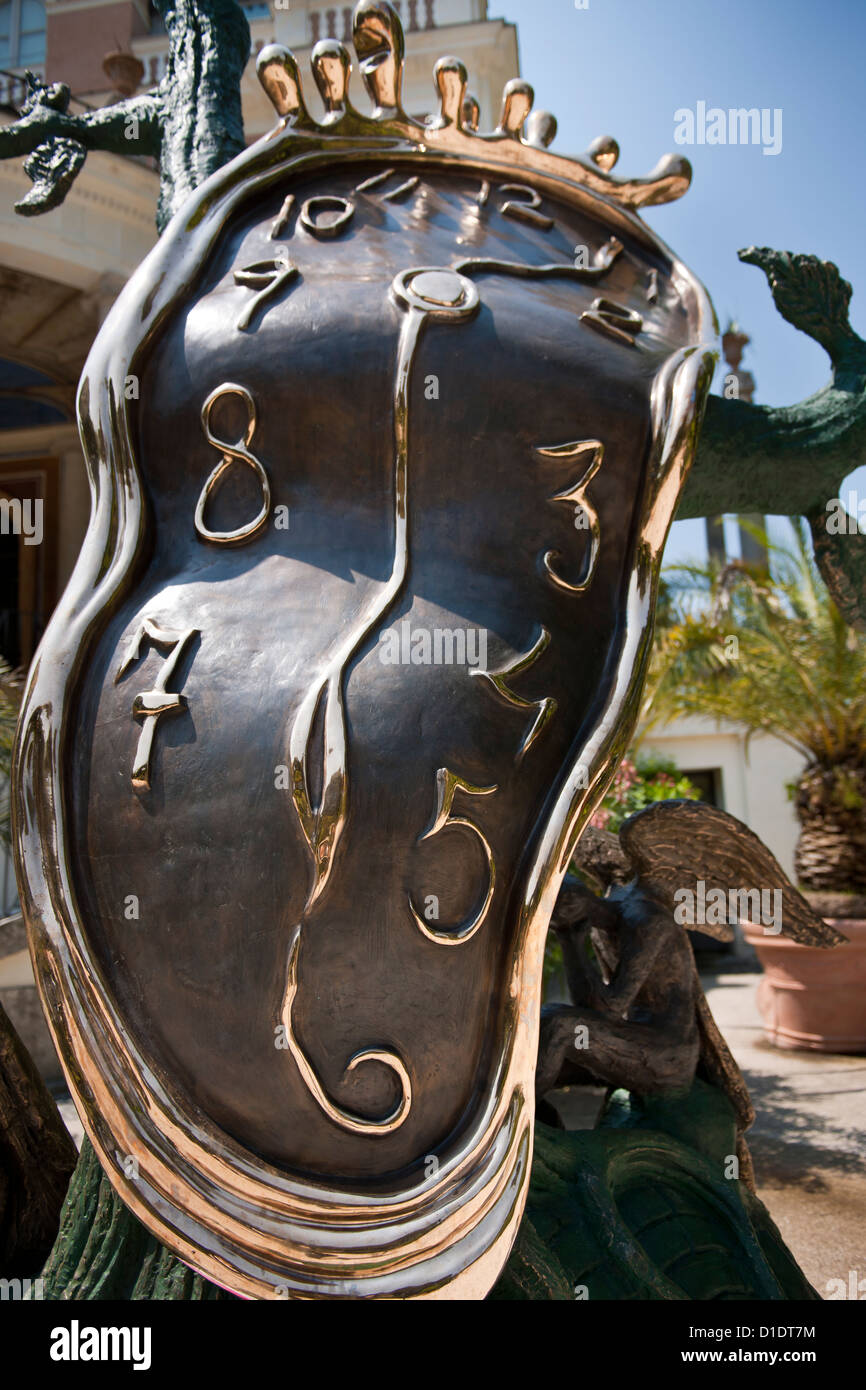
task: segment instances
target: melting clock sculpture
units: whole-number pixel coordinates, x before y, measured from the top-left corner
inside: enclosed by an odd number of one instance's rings
[[[402,31],[386,3],[361,3],[355,14],[355,51],[375,109],[364,116],[348,100],[348,50],[328,40],[312,53],[325,119],[309,117],[292,55],[274,46],[260,53],[258,74],[280,117],[276,127],[191,196],[116,303],[93,347],[80,388],[80,418],[95,503],[83,554],[39,652],[24,714],[18,760],[21,869],[42,994],[75,1099],[106,1173],[134,1213],[188,1264],[234,1292],[255,1297],[483,1298],[504,1264],[521,1219],[530,1170],[544,934],[576,841],[629,741],[648,654],[660,555],[691,458],[714,360],[715,317],[703,287],[639,218],[639,207],[680,197],[690,181],[687,162],[669,156],[648,179],[615,178],[616,142],[599,141],[584,161],[550,153],[551,125],[522,81],[507,85],[499,128],[483,135],[457,59],[436,63],[437,116],[415,121],[401,109]]]

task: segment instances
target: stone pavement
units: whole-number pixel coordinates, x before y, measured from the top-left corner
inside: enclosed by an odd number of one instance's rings
[[[764,1039],[755,997],[760,972],[702,974],[705,992],[714,1016],[749,1085],[758,1118],[747,1136],[756,1171],[758,1193],[810,1282],[824,1298],[846,1296],[862,1281],[858,1297],[866,1300],[866,1056],[846,1056],[776,1049]]]

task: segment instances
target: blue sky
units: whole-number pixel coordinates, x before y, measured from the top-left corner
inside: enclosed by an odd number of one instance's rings
[[[776,312],[763,273],[738,261],[737,249],[754,243],[833,259],[853,286],[852,327],[866,338],[866,191],[864,187],[864,66],[866,62],[866,0],[646,0],[589,0],[589,9],[575,9],[574,0],[489,0],[488,14],[517,23],[522,75],[535,86],[536,104],[554,111],[560,126],[554,150],[580,154],[598,134],[614,134],[622,150],[616,173],[626,176],[647,174],[667,151],[686,153],[694,168],[693,186],[680,202],[646,210],[644,216],[706,284],[723,328],[729,316],[736,318],[753,338],[742,363],[757,377],[756,401],[775,405],[794,402],[822,387],[829,378],[829,362],[822,348],[784,322]],[[679,147],[674,140],[676,110],[696,107],[701,100],[709,107],[782,109],[782,148],[776,156],[764,155],[760,146],[714,145]],[[702,523],[676,524],[668,548],[669,559],[691,554],[701,547]],[[845,483],[866,494],[865,466]]]

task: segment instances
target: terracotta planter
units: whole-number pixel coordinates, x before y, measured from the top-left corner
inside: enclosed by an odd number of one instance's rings
[[[765,972],[758,986],[757,1002],[764,1021],[765,1035],[777,1048],[806,1049],[830,1053],[866,1053],[866,918],[829,918],[825,919],[846,937],[849,943],[832,949],[809,948],[779,936],[766,936],[762,928],[748,924],[744,929],[745,938],[755,949]]]

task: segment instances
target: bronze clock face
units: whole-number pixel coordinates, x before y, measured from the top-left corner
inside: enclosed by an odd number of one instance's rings
[[[645,230],[613,222],[602,199],[578,201],[497,170],[370,154],[265,179],[204,201],[108,320],[83,393],[86,438],[114,471],[114,517],[100,534],[123,575],[91,604],[89,621],[48,636],[81,673],[65,694],[62,792],[75,947],[91,964],[93,1039],[69,1034],[64,1054],[88,1059],[82,1101],[94,1139],[123,1197],[186,1260],[243,1293],[410,1296],[489,1288],[516,1230],[528,1172],[544,927],[576,835],[628,738],[648,643],[656,569],[707,383],[706,304],[695,281]],[[77,981],[80,968],[46,929],[45,979]],[[102,437],[92,395],[108,377],[126,389]],[[139,1180],[126,1181],[121,1157],[138,1156]]]
[[[288,223],[272,238],[283,191],[229,230],[192,302],[167,330],[142,374],[138,453],[153,520],[154,550],[135,590],[113,618],[93,659],[105,674],[95,709],[83,709],[75,744],[91,750],[77,798],[78,860],[88,865],[94,938],[160,1063],[188,1079],[192,1096],[232,1137],[267,1158],[303,1171],[366,1179],[422,1166],[468,1122],[489,1085],[514,923],[509,901],[559,769],[579,750],[611,685],[621,599],[631,569],[650,428],[649,386],[674,345],[666,271],[621,252],[603,275],[586,280],[530,273],[536,266],[596,262],[608,240],[601,226],[543,199],[534,226],[502,214],[527,198],[470,176],[390,174],[373,166],[330,171],[297,187]],[[141,723],[131,718],[134,701],[155,682],[169,650],[152,641],[115,681],[126,651],[147,621],[174,633],[192,631],[174,672],[185,707],[155,718],[148,787],[130,786]],[[401,1059],[411,1079],[411,1106],[375,1143],[315,1101],[290,1047],[278,1048],[290,944],[301,923],[292,1029],[331,1104],[365,1121],[384,1120],[402,1100],[397,1073],[385,1060],[345,1069],[356,1053],[374,1045]],[[236,531],[261,511],[261,478],[241,455],[207,503],[205,533],[193,526],[198,499],[221,450],[245,436],[268,480],[272,503],[264,526],[226,546],[208,535]],[[327,765],[339,763],[338,838],[304,829],[292,744],[299,743],[311,808],[322,799]],[[605,335],[588,315],[600,294],[636,319],[627,341]],[[431,834],[441,803],[442,768],[456,781],[446,820]],[[392,419],[403,371],[405,460]],[[405,517],[395,525],[397,472],[402,463]],[[119,908],[133,893],[141,914],[130,922]],[[645,294],[653,268],[660,282],[655,310]],[[524,673],[493,679],[536,652]],[[259,289],[272,264],[284,282]],[[208,431],[201,405],[216,394]]]

